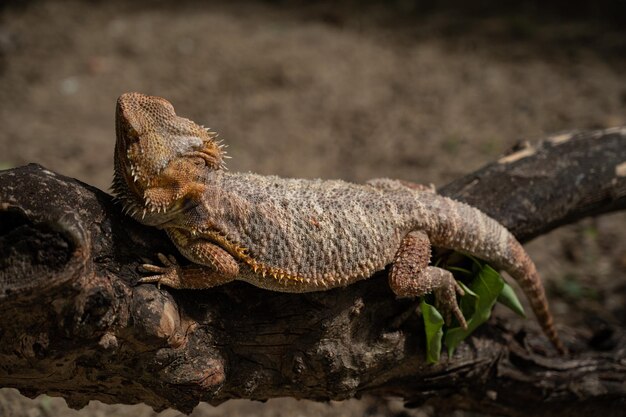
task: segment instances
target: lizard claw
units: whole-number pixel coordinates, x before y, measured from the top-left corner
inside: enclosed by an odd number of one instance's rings
[[[144,271],[156,274],[138,279],[138,283],[156,283],[158,288],[163,284],[177,289],[180,285],[181,268],[173,255],[166,256],[162,253],[158,253],[157,256],[159,260],[164,266],[160,266],[146,263],[141,265],[141,267]]]
[[[450,325],[451,321],[452,315],[456,318],[460,326],[465,330],[467,330],[467,323],[458,305],[456,297],[457,295],[462,296],[466,293],[463,290],[453,277],[450,275],[448,280],[439,288],[434,291],[436,304],[436,308],[441,312],[447,325]]]

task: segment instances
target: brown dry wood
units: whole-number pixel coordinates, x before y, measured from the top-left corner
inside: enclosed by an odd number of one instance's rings
[[[444,355],[439,365],[425,364],[423,327],[412,311],[415,303],[395,300],[382,274],[342,289],[306,294],[284,294],[265,291],[240,282],[205,291],[176,291],[149,285],[135,286],[142,258],[153,259],[156,252],[177,253],[162,232],[127,219],[105,192],[33,165],[0,172],[0,386],[17,388],[30,398],[42,393],[64,397],[71,407],[81,407],[94,398],[107,403],[146,403],[159,410],[170,406],[189,413],[200,400],[218,404],[232,398],[264,399],[283,396],[320,400],[352,398],[367,394],[400,396],[410,405],[430,404],[441,411],[463,409],[506,415],[591,415],[619,415],[626,403],[626,333],[623,325],[606,328],[592,337],[589,329],[563,329],[561,333],[573,354],[557,358],[533,320],[494,318],[480,329],[449,358]],[[443,193],[481,208],[508,226],[523,241],[580,218],[626,207],[626,177],[618,166],[626,161],[626,128],[558,136],[508,157],[509,163],[494,163],[443,188]]]

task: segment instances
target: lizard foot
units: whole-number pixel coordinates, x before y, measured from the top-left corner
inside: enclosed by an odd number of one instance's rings
[[[438,288],[434,289],[433,293],[435,296],[435,306],[442,314],[447,325],[450,325],[452,314],[456,318],[460,326],[465,330],[467,330],[467,324],[457,302],[456,295],[463,296],[465,293],[449,271],[444,271],[449,273],[444,276],[446,277]]]
[[[158,288],[160,288],[161,284],[174,288],[181,288],[181,282],[182,270],[174,256],[171,255],[167,256],[159,252],[157,255],[159,259],[164,266],[159,266],[151,264],[144,264],[140,267],[145,271],[155,273],[155,275],[144,277],[138,280],[138,283],[156,283]]]
[[[398,297],[419,297],[432,292],[436,300],[435,306],[440,311],[449,326],[453,314],[461,326],[466,330],[467,324],[457,303],[456,294],[465,295],[463,291],[450,271],[437,267],[429,266],[431,247],[428,236],[422,231],[411,231],[406,235],[397,251],[396,257],[392,266],[389,278],[389,283],[391,288]]]

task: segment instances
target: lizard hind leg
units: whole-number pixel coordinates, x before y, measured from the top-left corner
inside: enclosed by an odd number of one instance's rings
[[[463,291],[457,283],[451,272],[441,268],[428,266],[430,260],[431,248],[430,241],[426,233],[419,231],[412,231],[405,236],[400,245],[391,268],[389,279],[389,284],[393,292],[399,297],[418,297],[432,292],[435,296],[437,309],[442,313],[448,325],[453,315],[464,329],[468,326],[457,303],[456,294],[463,295]]]

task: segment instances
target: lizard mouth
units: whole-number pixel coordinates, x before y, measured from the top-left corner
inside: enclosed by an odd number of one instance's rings
[[[154,218],[153,224],[161,225],[168,222],[173,218],[197,206],[199,204],[194,202],[190,198],[184,197],[179,199],[174,199],[174,204],[169,207],[162,205],[153,204],[148,200],[141,211],[141,215],[142,221],[146,222],[146,219]]]

